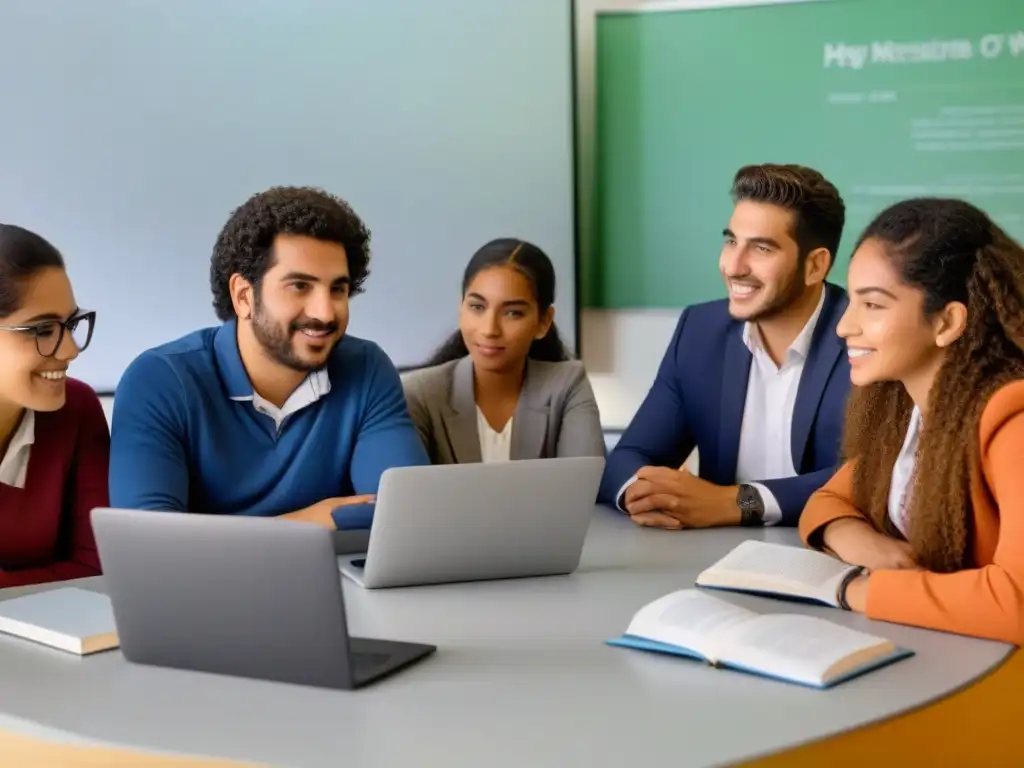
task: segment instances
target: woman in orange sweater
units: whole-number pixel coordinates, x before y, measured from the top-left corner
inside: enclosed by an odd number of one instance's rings
[[[917,199],[899,203],[882,212],[863,233],[848,269],[850,304],[837,329],[847,344],[854,388],[849,401],[843,452],[848,462],[809,501],[800,519],[800,534],[807,544],[866,569],[841,590],[840,601],[872,618],[1024,644],[1024,250],[977,208],[957,200]]]

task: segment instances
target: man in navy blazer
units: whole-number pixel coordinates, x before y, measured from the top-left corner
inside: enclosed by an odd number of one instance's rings
[[[607,461],[598,500],[619,508],[641,525],[674,529],[731,525],[796,525],[807,498],[830,478],[839,463],[843,418],[850,385],[848,356],[835,328],[848,303],[844,290],[825,281],[837,251],[845,219],[845,206],[836,188],[814,169],[787,164],[741,167],[733,182],[734,210],[724,234],[720,265],[729,298],[684,309],[649,393]],[[699,477],[682,466],[695,447],[698,451]]]

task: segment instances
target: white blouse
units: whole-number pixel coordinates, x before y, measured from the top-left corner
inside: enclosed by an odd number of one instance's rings
[[[890,519],[899,531],[906,537],[908,529],[906,514],[909,506],[909,496],[912,486],[921,427],[921,414],[916,406],[912,413],[903,445],[893,467],[887,506]]]
[[[35,435],[34,424],[35,413],[31,410],[26,410],[17,429],[11,439],[6,452],[0,459],[0,483],[16,488],[23,489],[25,485],[29,460]]]
[[[510,460],[511,437],[513,418],[509,419],[500,432],[493,429],[478,406],[477,411],[477,425],[480,443],[482,461],[486,463],[493,462],[502,462]]]

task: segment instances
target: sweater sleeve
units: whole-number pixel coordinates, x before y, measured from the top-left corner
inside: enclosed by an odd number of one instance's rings
[[[366,384],[366,404],[352,456],[350,469],[351,485],[356,495],[376,494],[383,472],[390,467],[429,465],[430,461],[420,436],[410,416],[400,378],[392,362],[378,346],[372,345],[368,354]],[[333,511],[332,518],[338,530],[366,528],[372,524],[373,505],[341,506]]]
[[[109,480],[112,505],[119,508],[165,511],[187,511],[189,496],[189,469],[186,441],[187,437],[185,408],[181,396],[181,386],[176,374],[163,358],[143,352],[125,371],[117,388],[114,406]]]
[[[4,572],[0,573],[0,588],[69,580],[99,575],[101,571],[91,523],[91,512],[94,508],[108,506],[108,470],[110,439],[107,421],[99,399],[93,391],[85,385],[69,381],[69,400],[66,406],[75,409],[77,425],[70,472],[67,478],[59,534],[64,559],[57,560],[45,566]]]

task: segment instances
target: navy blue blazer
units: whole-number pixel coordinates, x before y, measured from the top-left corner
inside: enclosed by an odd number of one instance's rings
[[[743,340],[743,322],[731,319],[725,299],[689,307],[683,311],[650,391],[622,437],[608,457],[597,501],[614,506],[618,491],[635,472],[645,465],[679,467],[696,447],[699,451],[699,476],[719,485],[734,485],[751,354]],[[840,448],[845,407],[850,388],[849,362],[844,344],[835,331],[848,302],[847,293],[838,286],[826,283],[826,295],[798,387],[791,432],[792,459],[798,475],[792,478],[757,480],[773,493],[782,511],[781,525],[796,525],[808,497],[832,476],[840,464]]]

